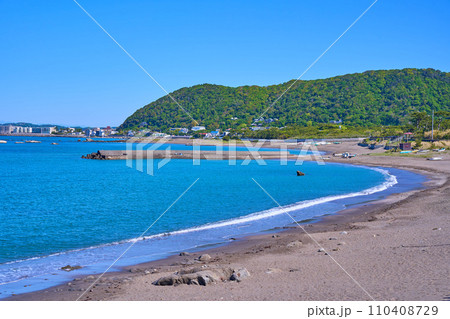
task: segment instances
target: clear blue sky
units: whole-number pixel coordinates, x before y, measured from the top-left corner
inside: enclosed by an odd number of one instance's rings
[[[86,10],[170,92],[182,87],[205,83],[211,83],[231,86],[276,84],[297,78],[374,0],[254,1],[204,1],[136,0],[122,1],[78,0]],[[72,0],[22,1],[0,0],[0,122],[17,121],[92,126],[118,125],[138,108],[164,95],[163,91],[123,53],[117,45],[102,32]],[[450,1],[380,0],[372,8],[302,79],[314,79],[370,70],[412,67],[419,68],[433,68],[449,72],[449,24]]]

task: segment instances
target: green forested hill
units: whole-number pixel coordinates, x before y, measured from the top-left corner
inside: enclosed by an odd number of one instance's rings
[[[344,125],[363,126],[394,125],[404,124],[409,121],[409,117],[414,111],[427,112],[442,110],[450,112],[450,74],[432,69],[403,69],[401,70],[383,70],[352,74],[317,80],[299,81],[264,115],[265,119],[278,119],[269,126],[309,126],[341,119]],[[292,84],[294,80],[281,84],[264,87],[254,86],[229,87],[218,85],[204,84],[180,89],[170,94],[190,113],[192,117],[208,129],[248,127],[287,88]],[[165,96],[139,109],[126,120],[118,129],[134,129],[143,123],[146,128],[163,131],[173,127],[191,127],[195,124],[169,97]]]

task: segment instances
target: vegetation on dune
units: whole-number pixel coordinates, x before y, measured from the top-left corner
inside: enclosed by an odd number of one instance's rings
[[[178,102],[195,119],[208,130],[231,128],[235,132],[244,132],[245,136],[263,138],[278,138],[296,136],[329,134],[339,136],[357,135],[372,129],[381,130],[380,126],[399,127],[410,126],[410,130],[421,131],[429,130],[431,125],[430,115],[433,109],[439,121],[434,123],[442,130],[449,129],[448,114],[450,110],[450,73],[429,69],[404,69],[400,70],[383,70],[344,75],[326,79],[296,82],[277,102],[276,100],[294,81],[265,87],[255,86],[230,87],[208,84],[203,84],[177,90],[171,94]],[[118,128],[123,131],[142,128],[168,132],[169,128],[182,127],[192,128],[195,124],[170,97],[165,96],[139,109]],[[249,128],[256,125],[273,128],[252,132]],[[257,121],[261,114],[269,108],[261,120]],[[333,121],[341,126],[329,124]]]

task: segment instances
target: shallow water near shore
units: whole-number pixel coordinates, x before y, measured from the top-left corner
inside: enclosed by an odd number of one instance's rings
[[[80,159],[82,155],[102,149],[126,149],[122,143],[84,143],[68,138],[40,138],[42,144],[14,144],[15,140],[26,139],[8,137],[8,143],[0,146],[0,197],[0,298],[46,288],[67,281],[84,274],[102,273],[130,244],[135,244],[109,271],[117,271],[123,266],[164,258],[180,251],[195,251],[209,245],[227,244],[231,237],[245,236],[292,224],[292,220],[284,211],[288,212],[297,221],[332,213],[354,205],[416,188],[425,180],[424,176],[397,169],[376,169],[338,164],[319,165],[313,162],[306,162],[299,166],[292,162],[282,165],[277,161],[265,161],[266,165],[258,165],[254,161],[244,166],[240,160],[233,167],[226,161],[202,161],[199,166],[193,166],[190,160],[172,160],[151,176],[126,166],[125,161],[96,161]],[[197,182],[146,232],[144,240],[140,239],[134,243],[133,239],[141,235],[198,177]],[[67,273],[59,269],[67,264],[84,266],[84,268]],[[256,180],[284,209],[279,209],[273,201],[252,179]],[[172,149],[189,149],[188,146],[173,144]],[[297,177],[295,172],[300,168],[307,176]],[[55,141],[60,145],[50,145]]]

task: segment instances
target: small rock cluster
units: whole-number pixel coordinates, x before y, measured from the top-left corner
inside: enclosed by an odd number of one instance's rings
[[[196,267],[186,270],[181,270],[171,275],[160,278],[152,283],[155,285],[160,286],[174,286],[182,284],[193,285],[200,285],[205,286],[210,284],[229,280],[238,282],[250,276],[250,274],[246,268],[239,268],[233,269],[228,267],[224,268],[216,268],[206,269],[202,267]]]

